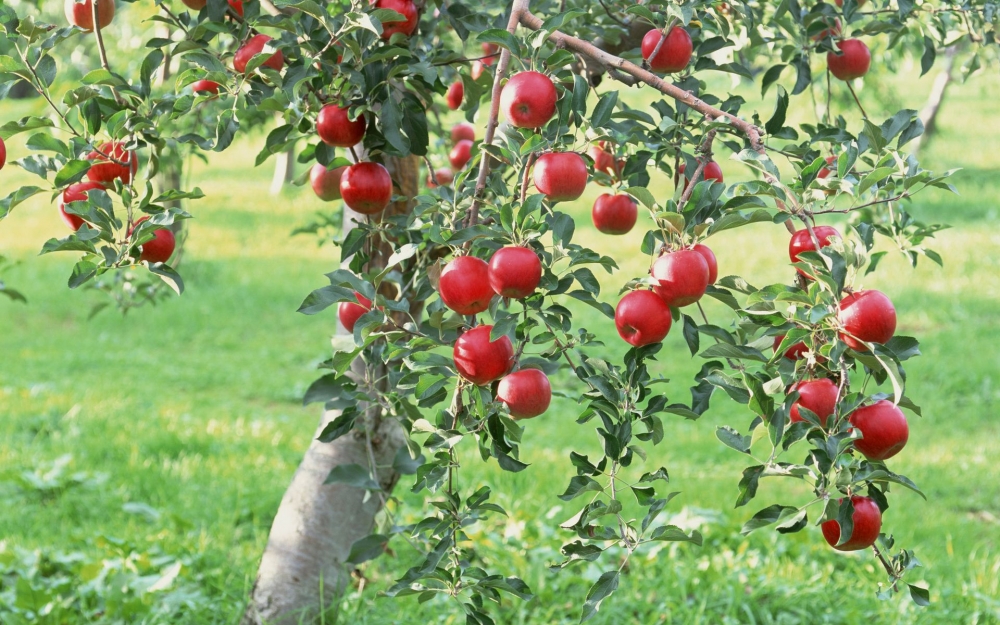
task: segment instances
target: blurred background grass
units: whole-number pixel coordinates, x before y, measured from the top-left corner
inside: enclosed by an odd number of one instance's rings
[[[183,296],[121,318],[111,311],[86,320],[99,294],[66,289],[72,255],[35,256],[44,241],[66,232],[47,196],[19,206],[0,227],[0,252],[18,262],[3,278],[30,298],[27,306],[0,300],[0,576],[0,601],[50,607],[39,623],[129,622],[236,623],[277,505],[315,426],[318,411],[300,407],[300,397],[328,352],[335,312],[307,318],[294,312],[304,295],[325,282],[322,274],[336,266],[340,250],[288,234],[322,207],[308,189],[288,188],[278,197],[268,195],[270,168],[251,166],[263,137],[255,135],[193,170],[192,181],[208,195],[191,206],[190,238],[182,269],[188,289]],[[928,502],[905,490],[893,494],[884,527],[925,564],[915,577],[931,586],[932,606],[920,609],[904,598],[883,602],[873,596],[882,573],[868,553],[844,556],[829,550],[815,527],[787,537],[764,530],[743,539],[737,529],[764,502],[803,503],[810,495],[794,483],[764,482],[753,505],[732,510],[744,458],[715,440],[717,423],[745,427],[751,417],[721,395],[701,421],[666,420],[666,441],[650,451],[649,467],[666,466],[679,496],[669,507],[674,523],[704,532],[704,547],[674,546],[632,558],[618,593],[604,605],[595,623],[1000,623],[1000,435],[996,415],[1000,353],[996,348],[1000,311],[1000,167],[995,120],[1000,79],[982,76],[950,90],[937,135],[921,155],[927,169],[965,168],[953,179],[961,196],[931,190],[916,197],[912,211],[923,220],[954,224],[931,244],[946,259],[944,269],[925,261],[914,271],[899,254],[890,255],[863,284],[886,291],[899,310],[900,333],[919,337],[924,355],[909,366],[910,393],[925,415],[911,418],[911,443],[891,465],[923,486]],[[545,416],[528,423],[521,458],[533,465],[521,474],[503,473],[466,452],[460,480],[468,489],[487,483],[512,516],[476,530],[483,555],[529,582],[537,598],[525,604],[505,602],[499,623],[571,623],[600,567],[582,567],[554,575],[546,569],[569,536],[556,527],[575,510],[557,500],[570,474],[568,450],[593,453],[599,444],[591,426],[574,426],[578,403],[558,398]],[[457,604],[378,599],[375,594],[412,563],[405,545],[392,544],[398,551],[371,564],[335,612],[343,623],[461,623]],[[759,224],[711,238],[723,274],[739,273],[757,285],[790,280],[784,227]],[[606,238],[590,226],[589,206],[602,190],[592,184],[583,200],[562,208],[577,217],[577,242],[618,258],[621,272],[599,275],[610,303],[624,281],[645,271],[648,260],[638,253],[640,228],[626,237]],[[675,330],[660,355],[659,372],[673,380],[664,391],[683,402],[698,366]],[[867,100],[919,108],[930,84],[906,74],[867,85]],[[625,350],[610,321],[570,301],[579,322],[607,342],[593,353],[619,359]],[[2,103],[3,120],[38,111],[39,103]],[[9,165],[0,175],[2,195],[29,178]],[[405,517],[420,515],[421,499],[409,495],[405,478],[397,492],[406,499]],[[729,182],[746,178],[749,172],[719,154]],[[580,386],[563,374],[554,386],[573,394]],[[650,187],[662,198],[673,190],[660,178]],[[753,100],[747,105],[767,118],[771,105]],[[708,315],[724,324],[724,311],[709,302]],[[22,147],[24,136],[8,142],[12,160]],[[646,97],[632,90],[627,101],[640,107]]]

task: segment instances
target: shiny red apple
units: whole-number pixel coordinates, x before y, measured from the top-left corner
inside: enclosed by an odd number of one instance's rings
[[[449,262],[441,272],[438,289],[443,303],[450,309],[462,315],[474,315],[487,309],[495,293],[490,285],[488,264],[480,258],[471,256],[460,256]]]
[[[804,228],[794,232],[789,242],[788,254],[790,259],[793,263],[799,261],[799,254],[806,252],[813,252],[817,251],[817,247],[808,229]],[[837,229],[831,226],[816,226],[812,228],[813,233],[821,248],[828,246],[832,243],[834,239],[841,238],[841,235]],[[807,278],[812,279],[810,275],[797,268],[796,271],[801,275]]]
[[[236,72],[246,74],[247,66],[253,57],[262,52],[266,44],[273,39],[265,34],[257,34],[250,38],[244,45],[239,48],[235,54],[233,63]],[[284,58],[281,50],[277,50],[268,57],[260,67],[267,67],[276,71],[281,71],[284,63]]]
[[[2,138],[0,138],[0,170],[2,170],[6,162],[7,152],[5,144]]]
[[[358,292],[355,292],[355,296],[356,302],[341,302],[338,306],[338,317],[341,323],[348,332],[353,333],[357,320],[372,309],[372,301]]]
[[[316,132],[324,143],[336,147],[349,148],[361,142],[365,136],[366,126],[366,118],[362,113],[354,120],[350,120],[348,108],[332,104],[326,104],[319,112],[316,123]]]
[[[615,311],[615,324],[621,338],[635,347],[640,347],[662,341],[667,335],[670,329],[672,321],[670,309],[664,301],[656,294],[647,290],[637,290],[626,294],[619,302]]]
[[[790,390],[799,392],[799,397],[792,405],[790,411],[790,421],[795,422],[804,421],[799,411],[800,407],[806,408],[818,416],[821,424],[825,424],[828,417],[835,413],[839,391],[837,385],[827,378],[803,381],[793,386]]]
[[[799,341],[787,349],[783,355],[784,358],[794,361],[803,358],[805,353],[809,351],[808,347],[803,341]],[[776,352],[786,335],[779,335],[775,337],[773,344],[773,348]]]
[[[538,158],[534,166],[533,179],[535,186],[550,201],[555,202],[576,200],[583,194],[589,177],[587,166],[584,160],[577,152],[552,152],[544,154]]]
[[[451,131],[451,139],[453,144],[456,144],[460,141],[465,140],[474,142],[476,138],[476,133],[475,128],[471,123],[465,122],[461,122],[453,127]]]
[[[893,337],[896,327],[896,312],[892,303],[887,296],[876,290],[861,290],[842,298],[839,306],[838,317],[842,330],[839,336],[848,346],[857,351],[867,351],[867,347],[861,341],[885,344]]]
[[[850,416],[850,423],[861,432],[864,438],[854,441],[855,448],[871,460],[882,461],[897,455],[907,443],[909,431],[907,421],[901,410],[889,400],[882,400],[873,404],[856,409]]]
[[[709,270],[709,285],[715,284],[718,277],[718,266],[716,257],[713,251],[705,245],[701,243],[694,245],[692,249],[702,255],[705,260]]]
[[[160,226],[153,232],[154,238],[144,243],[140,247],[140,253],[139,260],[151,263],[164,263],[168,261],[174,252],[176,244],[175,236],[171,230],[165,226]],[[150,218],[146,215],[136,221],[133,227],[128,231],[129,237],[137,226]]]
[[[485,385],[506,375],[513,365],[514,351],[510,339],[505,335],[491,342],[490,337],[493,325],[480,325],[462,334],[457,340],[453,350],[453,356],[457,371],[465,378],[476,385]]]
[[[870,50],[865,43],[857,39],[847,39],[836,42],[841,52],[839,55],[833,52],[828,52],[827,59],[829,71],[838,79],[846,81],[862,77],[869,71],[871,60]]]
[[[867,548],[873,545],[877,540],[881,530],[882,518],[881,512],[874,500],[868,497],[854,496],[850,499],[854,508],[852,516],[853,527],[851,536],[844,544],[837,546],[841,536],[841,527],[835,518],[824,522],[821,526],[822,533],[829,545],[840,551],[855,551]]]
[[[448,155],[449,161],[454,170],[461,170],[471,160],[472,156],[473,141],[463,139],[457,142]]]
[[[534,369],[524,369],[507,375],[500,380],[497,391],[496,400],[506,404],[512,417],[516,419],[527,419],[539,416],[545,412],[550,404],[552,395],[549,380],[544,372]]]
[[[522,299],[531,295],[539,284],[542,274],[542,266],[538,255],[531,249],[519,246],[509,246],[496,251],[493,255],[489,263],[488,277],[490,285],[494,292],[506,298]]]
[[[202,79],[194,82],[191,85],[192,91],[197,94],[218,94],[220,85],[214,81]]]
[[[64,9],[66,18],[69,23],[78,27],[85,31],[92,31],[94,27],[93,18],[93,0],[65,0]],[[115,0],[98,0],[97,4],[99,23],[99,27],[103,29],[110,25],[115,15]]]
[[[446,186],[451,184],[454,179],[454,172],[449,168],[445,167],[434,170],[433,175],[434,176],[428,175],[426,182],[426,186],[430,189],[438,187],[440,185]],[[435,178],[437,182],[435,184]]]
[[[707,162],[702,170],[702,174],[699,180],[712,180],[716,182],[723,183],[724,181],[722,170],[718,163],[713,160]],[[683,177],[685,173],[686,169],[686,163],[682,162],[678,168],[678,173]],[[686,186],[688,179],[684,177]]]
[[[626,194],[605,194],[599,195],[592,208],[592,221],[597,230],[605,234],[620,235],[628,233],[634,226],[637,220],[638,205],[632,197]]]
[[[652,276],[660,282],[653,290],[670,306],[682,307],[695,303],[703,296],[709,283],[709,266],[703,255],[694,250],[682,249],[663,254],[652,264]]]
[[[331,170],[321,164],[317,163],[310,169],[310,183],[313,190],[317,197],[325,202],[341,199],[340,185],[343,174],[346,170],[348,166],[343,166],[337,167]]]
[[[88,179],[108,187],[112,186],[115,179],[119,179],[125,184],[130,183],[138,168],[138,158],[134,152],[126,150],[123,142],[108,142],[98,145],[98,149],[86,155],[86,159],[94,162],[87,174]]]
[[[370,215],[377,214],[386,208],[392,199],[392,182],[389,172],[382,164],[371,162],[361,162],[348,167],[342,174],[340,184],[340,190],[343,201],[351,209],[359,213]]]
[[[555,114],[558,95],[552,80],[546,75],[533,71],[524,71],[516,74],[508,80],[501,93],[500,107],[509,123],[517,128],[537,128],[545,125]]]
[[[464,98],[464,85],[461,79],[457,79],[450,85],[446,95],[446,103],[451,110],[456,110],[460,108]]]
[[[654,29],[647,32],[642,41],[641,46],[642,55],[654,72],[663,72],[670,73],[682,71],[689,63],[691,59],[693,48],[691,37],[684,28],[675,26],[669,32],[655,57],[650,58],[660,41],[662,34],[661,29]]]

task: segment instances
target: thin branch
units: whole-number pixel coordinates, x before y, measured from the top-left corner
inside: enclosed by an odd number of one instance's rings
[[[649,62],[657,56],[661,50],[662,46],[664,45],[669,34],[676,24],[677,22],[676,18],[673,18],[668,21],[664,28],[661,30],[661,34],[657,44],[649,56],[645,61]]]
[[[111,74],[111,72],[101,30],[99,14],[99,7],[100,3],[96,0],[91,3],[93,27],[102,67]],[[116,102],[120,105],[124,105],[124,102],[113,85],[110,88]]]
[[[620,19],[614,15],[608,6],[603,0],[599,0],[601,5],[608,16],[610,18],[617,23],[626,28],[629,28],[629,24]]]
[[[850,81],[845,81],[851,94],[865,119],[868,119],[868,116],[859,99]]]
[[[716,135],[716,130],[714,129],[707,133],[702,143],[697,150],[700,154],[697,167],[688,180],[687,184],[678,202],[678,212],[682,211],[686,203],[689,199],[698,180],[702,175],[707,164],[711,161],[712,153],[712,144]]]
[[[486,59],[494,58],[500,56],[501,52],[495,52],[484,56],[468,58],[467,57],[463,57],[449,61],[444,61],[433,63],[432,66],[442,66],[479,61]]]

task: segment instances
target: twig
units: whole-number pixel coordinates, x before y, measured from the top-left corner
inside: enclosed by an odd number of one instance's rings
[[[99,53],[101,64],[106,71],[111,72],[101,30],[99,12],[99,7],[100,3],[96,0],[91,3],[91,12],[93,23],[93,28]],[[124,102],[114,86],[109,86],[111,92],[115,100],[119,105],[123,105]]]
[[[650,62],[658,55],[668,36],[676,24],[677,19],[672,17],[661,31],[661,35],[655,47],[649,56],[645,61]]]
[[[630,28],[629,24],[620,19],[612,13],[610,9],[604,1],[605,0],[599,0],[601,5],[608,16],[610,18],[617,23],[626,28]]]
[[[684,206],[689,199],[698,180],[702,175],[707,164],[711,161],[712,151],[712,144],[716,135],[716,130],[714,129],[707,133],[702,143],[697,150],[701,154],[698,159],[698,164],[694,172],[690,177],[678,202],[678,212],[681,212]]]
[[[847,85],[849,90],[861,112],[863,116],[863,118],[868,119],[868,116],[859,99],[856,94],[855,90],[851,84],[851,81],[845,81]]]
[[[525,202],[527,193],[528,183],[528,176],[537,155],[533,152],[529,154],[529,155],[524,168],[520,194],[520,200],[522,204]]]
[[[464,57],[448,61],[444,61],[433,63],[432,66],[443,66],[455,64],[479,61],[500,56],[501,52],[495,52],[484,56],[468,58]]]

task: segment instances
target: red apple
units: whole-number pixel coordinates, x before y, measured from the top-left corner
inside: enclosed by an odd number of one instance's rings
[[[831,546],[840,551],[855,551],[867,548],[873,545],[877,540],[881,530],[882,518],[881,512],[874,500],[868,497],[854,496],[850,499],[854,508],[852,516],[853,528],[851,536],[843,545],[836,546],[841,537],[841,529],[837,519],[831,519],[823,523],[821,527],[824,538]]]
[[[544,154],[538,158],[534,166],[533,179],[536,188],[552,202],[569,201],[578,199],[584,192],[589,176],[586,163],[578,153],[572,152],[553,152]]]
[[[272,38],[263,34],[257,34],[249,39],[245,44],[238,49],[234,57],[234,69],[239,73],[246,74],[247,65],[253,57],[262,52],[265,46]],[[262,67],[267,67],[276,71],[281,71],[284,61],[283,55],[281,50],[277,50],[271,54],[263,64]]]
[[[351,302],[341,302],[338,307],[338,317],[341,323],[347,331],[353,333],[357,320],[372,309],[372,301],[358,292],[354,292],[357,303]]]
[[[636,290],[625,295],[618,304],[615,311],[615,324],[621,338],[635,347],[640,347],[662,341],[667,336],[672,322],[670,309],[659,296],[649,290]]]
[[[461,122],[453,127],[451,131],[451,139],[454,145],[460,141],[465,140],[474,142],[476,137],[475,127],[471,123],[465,122]]]
[[[817,174],[817,179],[824,179],[828,177],[832,172],[832,170],[828,168],[833,164],[837,157],[831,155],[825,158],[826,165],[819,170]]]
[[[197,94],[218,94],[220,86],[219,84],[213,81],[203,79],[193,82],[191,85],[192,91]]]
[[[861,290],[842,298],[839,306],[838,319],[842,328],[839,336],[848,346],[857,351],[867,351],[867,347],[861,342],[885,343],[893,337],[896,326],[896,313],[893,305],[887,296],[876,290]]]
[[[702,255],[708,265],[709,273],[709,284],[715,284],[718,276],[718,268],[716,256],[712,250],[703,244],[695,244],[692,249]]]
[[[513,75],[502,89],[500,105],[509,124],[519,128],[537,128],[545,125],[555,114],[558,95],[552,80],[546,75],[533,71],[524,71]]]
[[[470,73],[471,76],[474,81],[478,80],[485,70],[485,66],[483,62],[479,60],[477,60],[472,63]]]
[[[341,176],[340,187],[341,196],[345,204],[354,211],[367,215],[373,215],[379,213],[387,207],[392,197],[392,182],[389,172],[382,164],[371,162],[361,162],[348,167]]]
[[[647,32],[642,41],[641,46],[642,55],[654,72],[665,72],[670,73],[682,71],[688,64],[691,59],[693,48],[691,37],[683,27],[673,27],[670,31],[655,57],[650,58],[660,41],[662,33],[661,29],[654,29]]]
[[[510,246],[502,248],[494,253],[489,263],[488,277],[490,285],[494,292],[506,298],[524,299],[533,293],[539,284],[542,274],[541,262],[537,254],[529,248],[518,246]]]
[[[652,265],[652,276],[659,281],[659,285],[654,288],[654,292],[662,298],[669,306],[682,307],[695,303],[703,296],[709,283],[709,266],[704,256],[695,250],[683,249],[661,255]]]
[[[524,369],[501,378],[495,399],[506,404],[511,415],[516,419],[525,419],[537,417],[544,413],[550,405],[551,399],[551,386],[545,373],[535,369]]]
[[[428,175],[426,183],[427,189],[435,188],[440,185],[448,186],[454,181],[454,173],[449,167],[435,169],[433,176]],[[435,178],[437,179],[437,183],[435,183]]]
[[[138,159],[135,153],[125,149],[123,142],[107,142],[100,145],[98,149],[88,154],[85,158],[94,162],[87,174],[88,179],[108,187],[113,186],[114,179],[121,179],[124,184],[128,184],[137,171],[138,165]],[[127,165],[119,163],[128,163]]]
[[[716,182],[723,183],[724,181],[722,170],[718,163],[713,160],[706,163],[704,168],[702,170],[702,177],[698,180],[712,180]],[[682,176],[684,176],[686,169],[686,163],[682,162],[678,168],[678,173]],[[685,186],[687,183],[687,178],[685,177]]]
[[[821,424],[825,424],[827,418],[835,412],[838,399],[838,387],[831,380],[825,378],[814,380],[802,381],[793,386],[791,390],[798,391],[800,396],[792,405],[790,411],[790,419],[792,423],[805,420],[800,416],[799,407],[803,407],[818,415]]]
[[[228,3],[231,9],[241,17],[244,17],[244,13],[243,0],[228,0]]]
[[[487,309],[494,295],[489,279],[489,267],[485,260],[471,256],[460,256],[449,262],[440,273],[439,290],[442,301],[448,308],[462,315],[475,315]]]
[[[2,138],[0,138],[0,170],[2,170],[6,162],[7,152],[5,144]]]
[[[471,160],[472,156],[473,141],[463,139],[457,142],[450,152],[448,157],[450,163],[455,170],[461,170]]]
[[[168,261],[174,252],[176,244],[175,237],[172,231],[165,226],[162,226],[154,231],[154,238],[141,245],[139,260],[151,263],[164,263]],[[137,226],[150,218],[146,215],[136,221],[133,227],[128,231],[129,237]]]
[[[321,109],[317,117],[316,126],[317,133],[322,140],[329,145],[336,147],[349,148],[361,142],[365,136],[366,126],[366,119],[364,115],[359,115],[354,121],[349,118],[348,108],[343,108],[334,104],[328,104]]]
[[[505,335],[491,342],[490,337],[493,325],[480,325],[462,334],[456,342],[453,352],[454,361],[459,374],[476,385],[485,385],[506,375],[513,365],[514,351],[510,339]]]
[[[190,8],[195,10],[199,10],[205,7],[207,3],[207,0],[182,0],[183,4]]]
[[[490,66],[495,62],[500,50],[498,45],[493,43],[482,43],[481,47],[484,57],[481,61],[485,66]]]
[[[881,400],[874,404],[858,408],[850,415],[850,423],[861,432],[864,438],[854,441],[855,448],[871,460],[882,461],[897,455],[904,447],[908,440],[908,424],[903,412],[889,400]]]
[[[317,197],[323,201],[327,202],[341,199],[340,185],[343,174],[346,170],[348,166],[341,166],[330,170],[324,165],[317,163],[310,169],[310,183],[313,190]]]
[[[799,254],[806,252],[816,252],[817,248],[808,229],[804,228],[794,232],[790,240],[788,251],[790,260],[794,263],[799,261]],[[813,233],[821,248],[830,245],[834,239],[841,238],[841,235],[836,228],[829,226],[816,226],[812,228]],[[807,278],[811,279],[813,277],[799,269],[795,269],[799,274]]]
[[[93,0],[65,0],[64,8],[67,21],[85,31],[92,31],[94,27],[93,20]],[[115,11],[115,0],[98,0],[97,6],[98,10],[99,26],[102,30],[110,25],[114,17]]]
[[[85,220],[77,215],[67,213],[65,209],[66,204],[77,201],[86,201],[88,198],[88,191],[96,189],[106,189],[102,184],[95,182],[79,182],[70,185],[64,190],[59,199],[58,206],[62,219],[72,230],[76,231],[81,227]]]
[[[783,355],[786,359],[794,361],[803,358],[805,353],[810,350],[804,341],[799,341],[787,349]],[[786,335],[779,335],[775,337],[773,344],[773,348],[776,352],[781,343],[784,339]]]
[[[464,85],[461,79],[456,79],[449,87],[446,96],[446,101],[448,106],[451,110],[455,110],[459,109],[464,98]]]
[[[634,226],[637,220],[638,207],[636,201],[630,196],[626,194],[606,194],[599,195],[594,204],[592,211],[592,221],[597,230],[605,234],[620,235],[628,233]]]
[[[595,145],[591,146],[588,150],[588,154],[594,161],[594,167],[595,171],[601,171],[614,178],[618,177],[625,164],[625,159],[615,159],[612,153],[608,151],[606,142],[602,141]]]
[[[404,20],[382,22],[383,32],[381,36],[382,40],[387,40],[397,33],[401,33],[408,37],[412,35],[417,28],[419,17],[417,9],[414,3],[410,0],[376,0],[374,4],[375,8],[387,9],[395,11],[403,15]]]
[[[835,37],[841,35],[841,23],[839,19],[834,18],[832,22],[828,19],[824,19],[823,23],[827,25],[828,27],[811,37],[811,41],[821,41],[827,37]]]
[[[857,39],[845,39],[837,42],[837,46],[843,53],[839,55],[828,51],[827,58],[829,71],[838,79],[846,81],[862,77],[869,71],[871,60],[870,50],[865,43]]]

